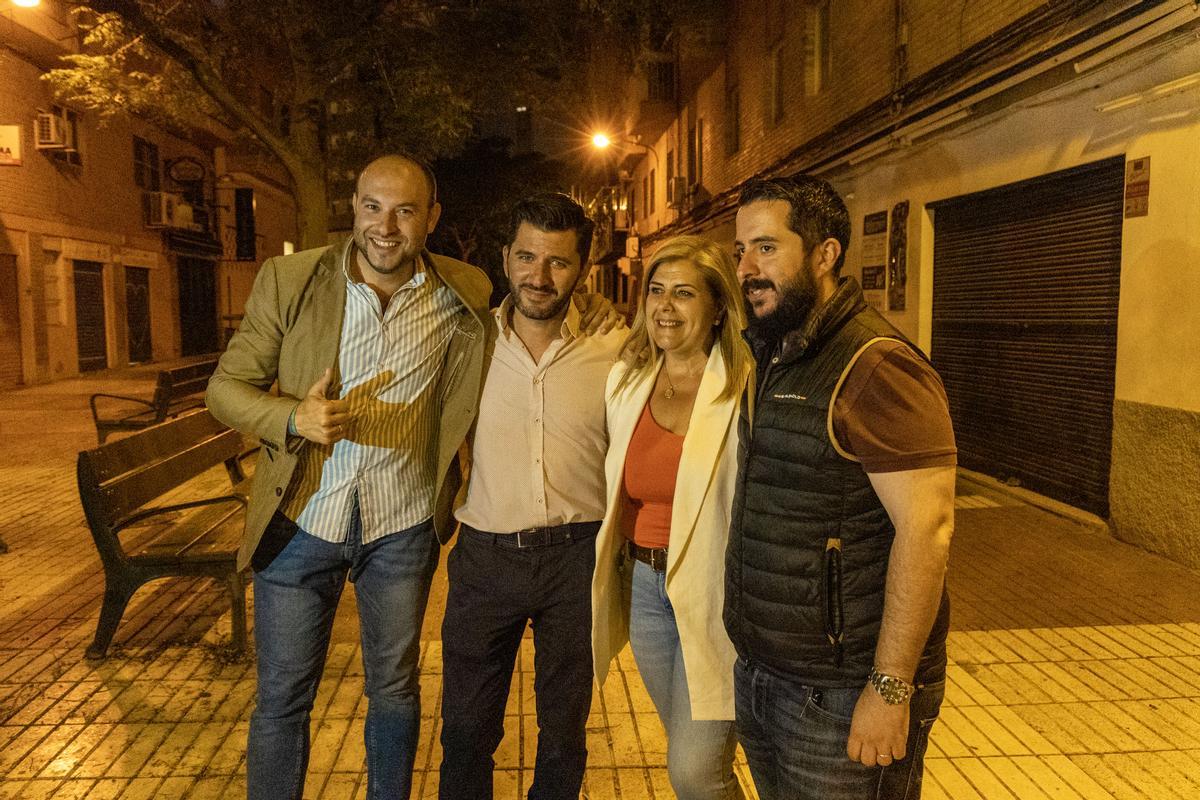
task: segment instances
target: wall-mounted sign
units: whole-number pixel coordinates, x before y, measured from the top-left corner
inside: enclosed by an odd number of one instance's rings
[[[0,166],[18,166],[22,165],[21,144],[21,125],[0,125]]]
[[[863,266],[862,271],[861,287],[864,291],[883,290],[886,288],[885,278],[886,274],[884,265],[877,266]]]
[[[863,219],[863,233],[861,241],[861,285],[870,304],[878,309],[882,304],[882,291],[886,288],[887,210],[866,215]]]
[[[199,160],[186,156],[171,159],[167,164],[166,170],[169,177],[177,183],[185,184],[203,181],[206,173],[205,166]]]
[[[1126,162],[1125,194],[1124,201],[1124,218],[1143,216],[1148,216],[1148,203],[1150,180],[1150,156],[1137,159]]]

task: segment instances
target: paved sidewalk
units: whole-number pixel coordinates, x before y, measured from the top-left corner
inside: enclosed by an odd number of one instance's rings
[[[926,798],[1044,798],[1189,800],[1200,797],[1200,575],[1112,540],[1105,535],[972,484],[962,484],[950,580],[955,612],[946,706],[934,730],[927,763]],[[0,536],[11,549],[0,557],[0,798],[212,798],[244,796],[244,738],[254,690],[252,662],[230,658],[228,604],[220,588],[203,580],[164,581],[139,590],[121,623],[109,659],[92,664],[82,657],[94,631],[104,579],[74,491],[75,452],[95,444],[86,398],[94,391],[149,395],[156,365],[0,394]],[[590,798],[669,798],[662,730],[626,650],[619,672],[596,699],[588,731],[591,756],[586,788]],[[334,639],[316,711],[307,798],[364,798],[362,676],[352,593],[347,594],[335,625]],[[528,790],[536,741],[532,687],[532,652],[526,641],[510,701],[506,738],[497,756],[497,799],[515,800]],[[422,639],[424,722],[413,797],[436,797],[441,608],[445,573],[438,574]],[[187,489],[196,492],[220,485],[225,476],[218,468]]]

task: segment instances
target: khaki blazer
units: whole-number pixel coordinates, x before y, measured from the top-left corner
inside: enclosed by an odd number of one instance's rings
[[[349,239],[344,244],[268,259],[259,270],[238,331],[229,343],[207,388],[206,403],[215,417],[235,429],[259,437],[263,446],[255,471],[237,567],[248,566],[265,529],[290,485],[300,452],[307,442],[287,448],[287,424],[293,408],[330,365],[336,367],[345,303],[346,285],[341,263],[352,243]],[[456,455],[477,412],[483,366],[485,321],[491,320],[488,310],[491,285],[481,270],[463,262],[425,252],[434,274],[458,295],[463,307],[458,314],[437,388],[441,401],[434,525],[443,544],[453,533],[452,505],[462,480]],[[269,391],[277,382],[277,393]]]
[[[741,390],[735,399],[716,400],[726,385],[726,366],[718,345],[713,347],[702,377],[683,446],[673,503],[665,587],[676,617],[686,673],[693,720],[734,719],[733,668],[736,655],[722,623],[725,554],[737,475],[738,423]],[[606,460],[607,509],[596,543],[596,562],[592,590],[594,668],[597,681],[602,687],[612,661],[628,642],[632,565],[621,565],[624,538],[621,521],[624,465],[632,433],[650,397],[662,360],[656,369],[613,395],[626,366],[620,361],[610,373],[606,395],[610,442]],[[736,384],[744,388],[750,379],[747,373]]]

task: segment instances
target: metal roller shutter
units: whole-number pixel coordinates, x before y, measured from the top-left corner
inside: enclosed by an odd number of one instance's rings
[[[151,361],[152,355],[151,328],[149,294],[149,269],[127,266],[125,270],[126,288],[126,304],[129,350],[129,362],[134,363],[144,363]]]
[[[103,265],[93,261],[74,260],[74,271],[76,328],[80,373],[107,367],[107,346],[102,273]]]
[[[1121,252],[1124,158],[1118,157],[1006,186],[933,204],[935,233],[931,353],[934,363],[946,384],[962,466],[1012,482],[1099,515],[1107,517]]]
[[[19,296],[17,282],[16,256],[11,254],[0,254],[0,388],[7,388],[21,384],[23,376],[19,312]]]

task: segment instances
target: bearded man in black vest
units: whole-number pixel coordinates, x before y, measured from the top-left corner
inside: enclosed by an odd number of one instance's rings
[[[919,797],[928,732],[938,714],[944,691],[948,614],[945,575],[953,524],[956,451],[943,384],[921,352],[867,304],[856,280],[839,276],[851,234],[846,205],[826,181],[802,176],[751,182],[741,194],[736,221],[738,272],[750,310],[750,337],[758,365],[756,397],[742,420],[739,482],[728,549],[724,622],[739,655],[735,670],[737,729],[761,799],[866,800]]]

